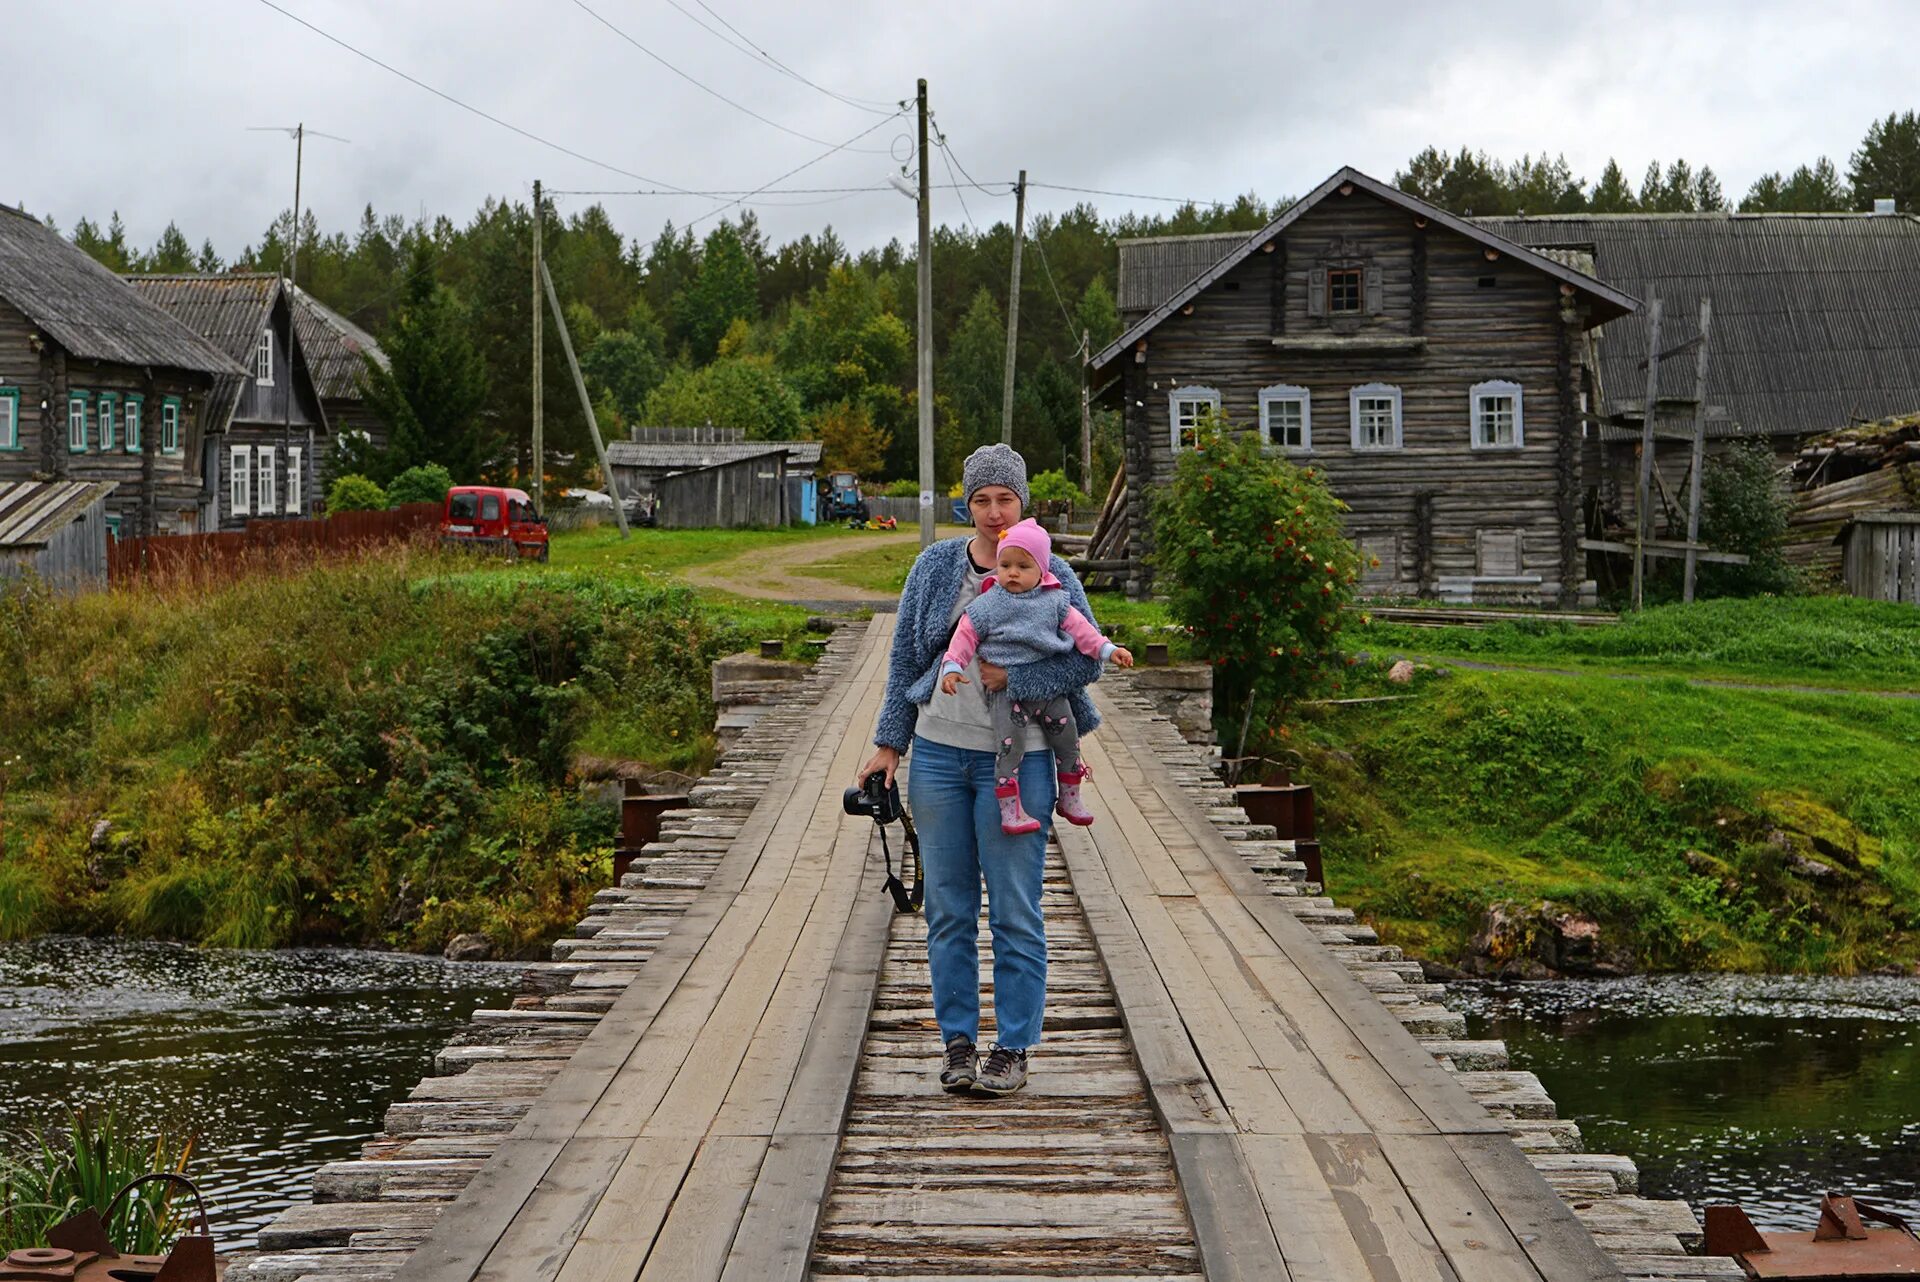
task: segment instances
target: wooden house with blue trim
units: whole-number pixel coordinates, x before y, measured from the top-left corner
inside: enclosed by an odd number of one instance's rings
[[[124,284],[120,278],[28,213],[0,205],[0,481],[81,481],[113,483],[106,505],[109,529],[127,535],[195,532],[209,528],[209,446],[224,430],[247,370]]]
[[[1222,415],[1237,429],[1259,432],[1268,450],[1321,470],[1348,511],[1348,533],[1373,562],[1362,586],[1366,593],[1573,605],[1593,594],[1581,548],[1581,448],[1589,395],[1586,352],[1590,330],[1637,310],[1636,298],[1593,277],[1578,255],[1537,251],[1345,167],[1256,233],[1122,242],[1118,293],[1124,332],[1090,361],[1097,399],[1121,410],[1125,429],[1128,512],[1146,513],[1206,414]],[[1129,517],[1126,555],[1129,592],[1147,592],[1153,539],[1150,520]]]

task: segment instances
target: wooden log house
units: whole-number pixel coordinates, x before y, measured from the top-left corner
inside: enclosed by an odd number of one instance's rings
[[[389,442],[390,426],[366,401],[360,386],[369,361],[385,369],[390,362],[373,335],[296,286],[293,292],[295,304],[295,329],[303,357],[310,368],[331,441],[355,436],[361,451],[383,451]],[[331,479],[332,448],[320,451],[318,476],[321,483]]]
[[[208,445],[222,433],[246,372],[239,364],[132,290],[115,275],[30,214],[0,205],[0,481],[87,481],[113,484],[106,506],[108,529],[128,536],[206,530]]]
[[[1097,397],[1124,414],[1128,511],[1145,514],[1207,411],[1224,417],[1237,429],[1260,432],[1270,450],[1324,471],[1335,493],[1349,505],[1348,533],[1373,560],[1362,589],[1369,593],[1573,605],[1592,597],[1579,547],[1584,354],[1588,331],[1637,309],[1637,300],[1554,256],[1536,252],[1347,167],[1145,311],[1123,310],[1123,334],[1091,360]],[[1150,584],[1151,522],[1133,518],[1126,550],[1128,591],[1144,595]],[[1121,304],[1139,303],[1122,270]]]
[[[231,273],[214,275],[186,274],[128,276],[135,290],[246,369],[215,465],[217,524],[209,528],[242,529],[252,520],[304,518],[313,514],[323,496],[315,492],[319,458],[330,443],[327,420],[297,328],[290,329],[291,299],[284,279],[272,273]]]

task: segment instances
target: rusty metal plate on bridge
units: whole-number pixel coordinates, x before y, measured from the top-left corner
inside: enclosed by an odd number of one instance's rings
[[[1887,1282],[1898,1279],[1920,1278],[1920,1242],[1900,1218],[1871,1209],[1844,1195],[1828,1194],[1822,1201],[1819,1222],[1812,1233],[1759,1233],[1738,1206],[1708,1206],[1705,1217],[1706,1254],[1733,1256],[1750,1278],[1818,1282]],[[1895,1227],[1868,1229],[1863,1223],[1862,1214]]]

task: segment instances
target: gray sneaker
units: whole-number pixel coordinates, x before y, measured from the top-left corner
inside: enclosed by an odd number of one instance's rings
[[[987,1056],[975,1083],[977,1089],[993,1095],[1006,1095],[1018,1091],[1026,1084],[1028,1076],[1028,1056],[1026,1050],[1017,1050],[995,1045]]]
[[[978,1075],[978,1053],[974,1042],[963,1035],[956,1035],[947,1042],[940,1078],[941,1088],[954,1093],[966,1093],[975,1085]]]

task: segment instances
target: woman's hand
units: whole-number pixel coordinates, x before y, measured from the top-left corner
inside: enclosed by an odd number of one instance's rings
[[[1001,666],[982,660],[978,664],[982,685],[986,691],[997,693],[1004,690],[1008,683],[1007,670]]]
[[[877,771],[884,773],[887,786],[893,785],[900,758],[900,751],[891,747],[881,746],[860,770],[855,782],[855,787],[863,787],[868,776]]]

